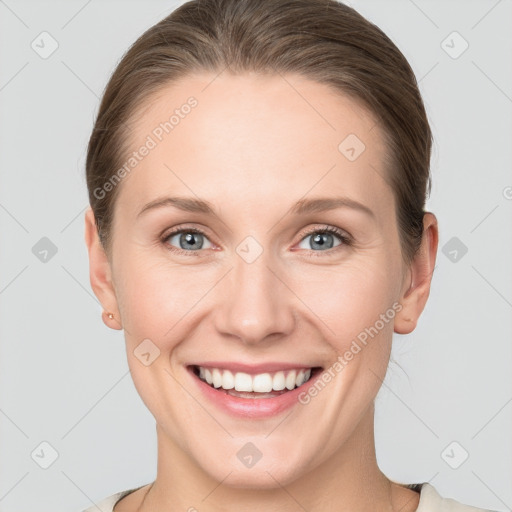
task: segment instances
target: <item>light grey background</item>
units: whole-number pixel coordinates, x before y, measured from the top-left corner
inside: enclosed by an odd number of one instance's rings
[[[154,421],[137,394],[128,372],[122,332],[107,329],[100,320],[101,309],[89,285],[87,253],[83,239],[83,217],[87,201],[84,173],[85,150],[103,88],[124,51],[143,32],[183,2],[72,0],[52,1],[0,0],[0,224],[1,234],[0,257],[0,511],[78,511],[115,492],[151,482],[156,476],[156,439]],[[390,478],[403,482],[431,482],[441,494],[472,505],[504,511],[512,508],[512,371],[511,343],[512,99],[512,4],[511,0],[447,1],[412,0],[380,1],[357,0],[350,3],[393,38],[409,60],[418,78],[435,137],[432,162],[433,190],[427,207],[437,214],[440,224],[440,246],[430,300],[416,330],[408,336],[395,335],[392,363],[377,400],[376,438],[379,466]],[[58,248],[42,262],[32,248],[45,236]],[[51,49],[51,40],[39,34],[45,30],[58,42],[58,49],[44,60],[30,45]],[[59,455],[46,470],[39,465],[51,462],[52,448],[39,444],[46,441]],[[447,244],[454,236],[468,251]],[[462,459],[464,449],[470,455],[460,467],[453,469]],[[470,47],[459,56],[466,40]]]

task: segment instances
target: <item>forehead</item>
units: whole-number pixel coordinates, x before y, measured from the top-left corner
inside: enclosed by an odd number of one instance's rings
[[[250,73],[236,76],[222,73],[190,76],[163,88],[146,100],[131,121],[129,152],[139,152],[138,160],[124,181],[119,200],[125,207],[136,208],[162,194],[196,196],[207,199],[213,203],[236,198],[248,206],[291,203],[309,195],[342,195],[386,210],[394,199],[386,180],[385,155],[386,151],[380,128],[374,116],[359,103],[326,85],[295,75],[258,75]],[[150,148],[142,158],[139,150],[143,145]]]

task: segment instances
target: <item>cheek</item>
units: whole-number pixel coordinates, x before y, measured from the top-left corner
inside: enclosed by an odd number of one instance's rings
[[[385,336],[393,331],[394,303],[396,307],[398,284],[398,270],[392,262],[393,260],[366,258],[325,270],[308,273],[301,273],[295,280],[293,288],[304,304],[310,308],[318,318],[316,325],[323,324],[326,338],[337,352],[345,351],[353,339],[376,324],[379,331],[379,336]],[[383,326],[380,315],[386,316]]]
[[[162,351],[172,349],[168,344],[173,342],[172,331],[177,324],[181,327],[187,320],[186,315],[196,307],[200,307],[198,303],[216,281],[213,271],[200,270],[192,265],[182,265],[171,263],[163,258],[158,259],[144,251],[131,255],[126,251],[124,257],[119,259],[116,278],[118,301],[128,344],[139,343],[144,337],[154,341]]]

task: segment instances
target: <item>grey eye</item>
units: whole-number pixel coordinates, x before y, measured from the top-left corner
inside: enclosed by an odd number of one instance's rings
[[[332,233],[321,231],[319,231],[309,234],[305,237],[301,243],[311,237],[312,237],[312,241],[309,245],[311,247],[300,247],[307,250],[316,249],[330,249],[334,247],[333,241],[336,237],[341,240],[340,236]],[[341,245],[340,241],[339,243],[335,245]]]
[[[195,231],[187,230],[182,230],[172,234],[167,238],[167,242],[171,245],[174,245],[172,241],[176,238],[178,239],[179,248],[183,250],[198,250],[206,248],[211,248],[211,243],[208,240],[204,234]],[[210,246],[204,246],[204,241],[210,244]]]

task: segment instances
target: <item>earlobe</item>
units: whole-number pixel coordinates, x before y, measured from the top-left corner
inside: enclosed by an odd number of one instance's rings
[[[437,220],[434,214],[427,212],[423,218],[423,232],[422,241],[417,253],[410,264],[407,276],[400,300],[402,307],[401,311],[395,316],[394,331],[399,334],[407,334],[413,331],[426,304],[430,291],[431,281],[435,265],[438,243],[438,229]]]
[[[100,302],[104,310],[102,314],[103,321],[108,327],[119,330],[122,328],[118,306],[112,279],[110,264],[107,256],[99,238],[96,226],[94,214],[90,206],[86,209],[85,218],[85,241],[87,246],[89,257],[89,274],[91,286],[96,296]]]
[[[120,320],[115,317],[114,313],[109,312],[104,310],[102,313],[102,319],[104,323],[106,326],[111,328],[120,330],[123,328],[121,323]]]

